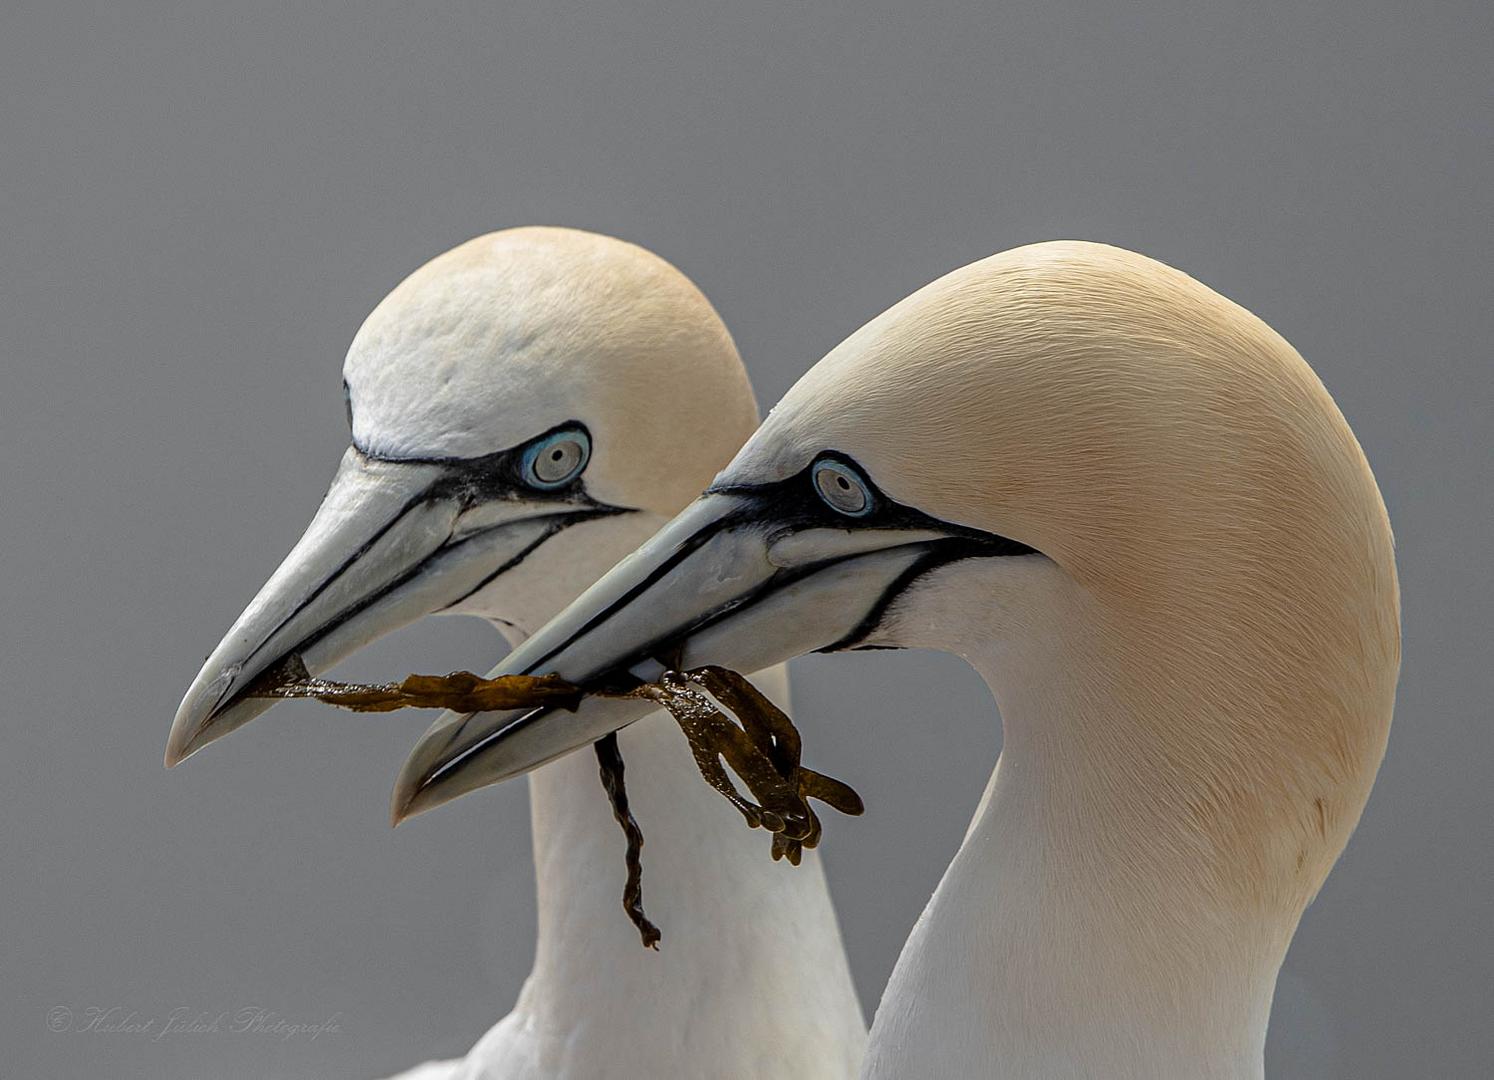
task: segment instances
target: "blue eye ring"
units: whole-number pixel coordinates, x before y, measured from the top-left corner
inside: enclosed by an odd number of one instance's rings
[[[823,458],[816,462],[811,471],[811,480],[817,493],[823,502],[838,514],[855,518],[866,516],[874,509],[874,501],[870,485],[855,470],[833,459]]]
[[[553,490],[566,486],[582,473],[588,464],[591,452],[591,445],[588,433],[580,428],[565,428],[538,439],[525,449],[521,464],[522,478],[527,485],[540,490]]]

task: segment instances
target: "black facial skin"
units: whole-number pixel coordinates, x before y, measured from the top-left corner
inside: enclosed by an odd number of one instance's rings
[[[1037,554],[1031,547],[995,534],[946,522],[888,498],[871,480],[866,471],[848,455],[836,450],[821,451],[801,472],[774,484],[743,486],[724,485],[710,490],[765,497],[772,504],[775,527],[769,535],[770,543],[789,533],[808,528],[919,530],[942,532],[946,538],[929,543],[923,556],[891,582],[858,625],[840,639],[815,651],[823,653],[864,649],[887,649],[893,646],[868,646],[860,644],[877,629],[891,604],[914,581],[935,568],[968,558],[995,557]],[[813,480],[816,469],[824,461],[832,461],[853,471],[861,480],[871,502],[870,508],[854,516],[839,513],[818,496]],[[842,560],[838,559],[815,565],[816,570]]]
[[[467,458],[434,456],[416,457],[388,457],[371,453],[353,441],[354,449],[367,460],[414,464],[434,464],[443,466],[447,472],[414,500],[458,497],[464,510],[480,503],[502,500],[552,501],[574,505],[579,503],[621,512],[629,508],[612,507],[592,499],[586,492],[583,481],[585,467],[571,480],[561,486],[541,488],[528,484],[523,477],[522,465],[525,452],[530,446],[564,430],[582,432],[590,442],[590,432],[582,422],[572,420],[560,423],[515,446],[477,457]]]
[[[517,565],[556,534],[580,522],[633,512],[632,508],[615,506],[593,499],[584,488],[584,467],[573,479],[559,487],[540,489],[524,482],[522,470],[523,455],[529,446],[559,431],[580,431],[591,437],[580,421],[567,421],[509,448],[475,458],[389,458],[372,455],[354,443],[354,450],[366,460],[443,466],[443,472],[424,489],[412,496],[265,637],[267,642],[314,600],[412,510],[436,501],[455,500],[463,512],[481,504],[500,501],[520,501],[556,504],[556,514],[536,516],[547,524],[544,532],[448,606],[456,606]],[[435,560],[457,557],[464,546],[485,534],[481,531],[435,550],[430,557],[336,614],[297,644],[297,651],[305,651],[341,625],[428,569]],[[214,711],[224,710],[247,691],[242,690]],[[270,667],[285,661],[280,656]],[[257,652],[244,661],[254,662]]]
[[[904,545],[921,551],[918,558],[885,588],[858,623],[845,636],[815,651],[827,652],[880,647],[861,644],[877,629],[892,603],[920,576],[938,567],[969,558],[1036,556],[1042,554],[1022,543],[984,531],[945,522],[888,498],[846,453],[826,449],[795,475],[776,482],[753,485],[717,485],[704,494],[727,494],[741,500],[735,508],[684,540],[643,579],[583,624],[564,641],[529,663],[522,673],[531,675],[550,670],[549,661],[649,590],[718,534],[735,529],[757,529],[768,544],[805,529],[930,531],[939,534],[936,538]],[[678,668],[687,641],[705,628],[763,601],[777,591],[864,553],[847,553],[796,567],[779,568],[760,584],[617,658],[609,670],[580,681],[587,689],[627,691],[641,682],[630,670],[642,661],[654,660],[669,668]],[[823,461],[833,461],[851,470],[861,481],[871,504],[855,517],[841,513],[826,504],[814,485],[814,470]],[[496,740],[520,727],[538,722],[554,709],[543,706],[514,719],[439,767],[426,782],[454,770]]]
[[[923,530],[941,533],[940,538],[909,545],[924,549],[919,559],[888,586],[857,625],[842,638],[816,651],[832,652],[872,646],[859,645],[877,628],[891,603],[917,578],[937,567],[968,558],[1038,554],[1029,546],[991,533],[945,522],[887,498],[848,455],[827,449],[796,474],[780,481],[755,485],[716,485],[705,494],[730,494],[745,502],[685,541],[647,577],[578,629],[572,640],[586,634],[658,582],[714,536],[736,527],[761,529],[767,545],[801,530],[823,528],[846,530]],[[780,570],[750,591],[643,646],[617,664],[611,680],[621,680],[618,690],[633,677],[622,674],[641,660],[677,655],[685,640],[723,618],[753,606],[780,589],[844,561],[860,557],[858,552]],[[836,511],[819,496],[813,481],[814,470],[822,461],[836,461],[860,476],[872,505],[854,518]],[[554,655],[569,646],[569,640],[531,664],[527,673],[539,672]]]

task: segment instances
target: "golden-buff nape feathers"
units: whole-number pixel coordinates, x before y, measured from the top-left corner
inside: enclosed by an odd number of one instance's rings
[[[1091,661],[1144,722],[1108,733],[1136,780],[1174,794],[1174,807],[1216,843],[1223,873],[1287,904],[1306,903],[1357,822],[1385,744],[1399,659],[1398,597],[1390,524],[1365,456],[1331,397],[1299,354],[1263,321],[1178,270],[1122,249],[1082,242],[1053,242],[1015,249],[955,271],[907,298],[849,337],[790,392],[743,454],[749,468],[783,474],[822,446],[850,452],[890,496],[938,517],[1022,540],[1055,561],[1093,600],[1087,614],[1097,643]]]

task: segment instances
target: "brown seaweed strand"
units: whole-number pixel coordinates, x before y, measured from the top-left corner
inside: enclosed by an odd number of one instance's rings
[[[779,772],[787,779],[792,779],[801,759],[802,745],[799,733],[785,713],[744,676],[732,670],[714,665],[708,665],[685,673],[691,680],[701,686],[739,719],[762,753],[773,761]]]
[[[760,820],[773,833],[785,832],[792,838],[802,837],[810,831],[809,811],[793,780],[780,774],[774,761],[760,750],[759,740],[722,714],[703,693],[689,685],[689,676],[679,673],[665,673],[660,683],[680,700],[689,702],[692,724],[681,723],[690,741],[701,743],[712,767],[719,772],[718,755],[744,781],[760,803]]]
[[[310,698],[355,711],[384,712],[407,708],[441,708],[464,713],[531,708],[549,705],[573,710],[582,698],[581,689],[555,675],[534,676],[517,675],[483,678],[464,670],[440,676],[412,674],[397,684],[352,684],[311,677],[299,655],[291,654],[279,665],[264,674],[249,687],[245,696],[277,698]]]
[[[864,813],[864,804],[858,793],[848,785],[841,781],[802,766],[798,771],[799,789],[804,796],[816,798],[846,816],[858,816]]]
[[[627,876],[622,899],[623,908],[638,930],[644,947],[657,950],[662,935],[657,926],[648,919],[643,910],[641,880],[642,875],[641,852],[644,841],[642,832],[631,812],[624,780],[624,765],[615,733],[611,733],[594,743],[601,780],[611,804],[614,817],[623,830],[627,845],[626,858]]]
[[[768,760],[785,780],[796,784],[801,747],[798,731],[783,713],[745,677],[734,671],[713,664],[682,673],[691,681],[702,687],[738,718],[758,753]],[[803,808],[809,826],[802,837],[791,836],[784,830],[775,830],[771,838],[770,853],[774,862],[786,857],[793,867],[801,864],[803,846],[816,847],[821,834],[820,821],[806,801]]]
[[[800,765],[801,737],[789,717],[738,672],[713,665],[692,670],[664,672],[659,682],[623,691],[592,691],[599,696],[643,698],[665,707],[683,730],[701,776],[736,807],[751,827],[765,826],[773,833],[772,856],[798,865],[804,848],[818,845],[822,825],[807,800],[813,797],[848,815],[861,814],[863,803],[851,787]],[[245,693],[250,697],[311,698],[355,711],[382,712],[405,708],[444,708],[466,713],[550,706],[574,709],[584,695],[582,689],[555,675],[536,676],[510,675],[484,679],[464,670],[442,676],[410,675],[399,683],[356,684],[313,678],[299,655],[293,653],[254,682]],[[746,784],[760,805],[742,796],[721,764],[723,760]],[[642,916],[640,903],[628,905],[630,915]],[[636,854],[630,843],[630,888]],[[738,718],[740,726],[721,712],[717,703]]]
[[[696,765],[704,780],[731,803],[743,816],[750,827],[754,828],[764,825],[762,808],[741,795],[720,763],[721,725],[733,727],[704,697],[674,683],[663,683],[640,688],[632,693],[662,705],[675,720],[686,738]]]
[[[802,746],[800,734],[788,716],[741,674],[726,668],[710,665],[684,673],[686,677],[701,686],[739,718],[759,753],[771,760],[780,774],[794,784],[803,800],[813,796],[843,813],[854,816],[864,812],[864,806],[858,794],[846,784],[799,765]],[[800,865],[803,847],[816,848],[823,834],[820,819],[806,803],[807,828],[776,831],[772,841],[771,854],[774,860],[786,858],[795,866]]]

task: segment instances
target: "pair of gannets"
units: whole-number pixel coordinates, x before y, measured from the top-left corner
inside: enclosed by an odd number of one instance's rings
[[[877,1013],[861,1075],[873,1077],[1259,1077],[1274,979],[1299,918],[1357,821],[1385,746],[1399,657],[1398,599],[1389,522],[1362,451],[1322,385],[1292,348],[1258,319],[1179,272],[1134,254],[1088,243],[1050,243],[1010,251],[948,274],[867,324],[807,373],[697,501],[544,626],[523,638],[498,671],[558,674],[582,684],[659,673],[659,659],[756,671],[810,650],[931,646],[963,655],[991,685],[1004,725],[1003,753],[964,842],[905,946]],[[342,609],[415,611],[399,568],[494,528],[491,506],[469,527],[452,511],[430,537],[403,538],[418,507],[436,506],[434,473],[389,495],[379,538],[324,545],[314,524],[301,564],[329,545],[335,553],[305,575],[296,554],[207,665],[179,715],[171,752],[178,755],[246,718],[232,696],[245,680],[309,636],[315,667],[370,637]],[[639,703],[589,698],[578,710],[442,716],[415,748],[395,787],[396,820],[557,759],[641,717]],[[355,444],[372,457],[442,459],[402,468],[466,468],[499,448],[496,422],[464,392],[432,405],[430,380],[410,392],[392,371],[398,331],[367,372],[350,360]],[[608,991],[589,970],[558,1020],[583,1035],[603,1013],[635,1011],[629,1041],[689,1023],[702,995],[735,994],[745,928],[723,914],[714,930],[739,936],[693,960],[690,1008],[673,1019]],[[602,529],[623,496],[592,484],[581,424],[600,470],[604,441],[590,417],[547,397],[527,436],[574,438],[590,531]],[[740,1023],[761,1042],[739,1059],[677,1059],[659,1075],[836,1075],[812,1061],[781,1055],[752,1015]],[[372,592],[337,588],[355,561],[385,568]],[[570,757],[536,776],[575,766],[566,800],[585,800],[592,766]],[[435,330],[424,320],[448,361],[483,335]],[[724,414],[703,399],[673,422],[725,426]],[[794,898],[769,889],[769,924],[778,934]],[[504,476],[532,459],[506,428]],[[533,338],[518,332],[481,348],[522,354]],[[579,888],[613,896],[612,882],[577,874]],[[641,1075],[599,1058],[586,1075]],[[598,915],[589,934],[630,936]],[[799,995],[784,969],[772,993]],[[655,831],[649,855],[678,841]],[[658,469],[678,476],[688,462],[669,459]],[[604,393],[633,397],[626,379]],[[358,469],[396,468],[358,458]]]

